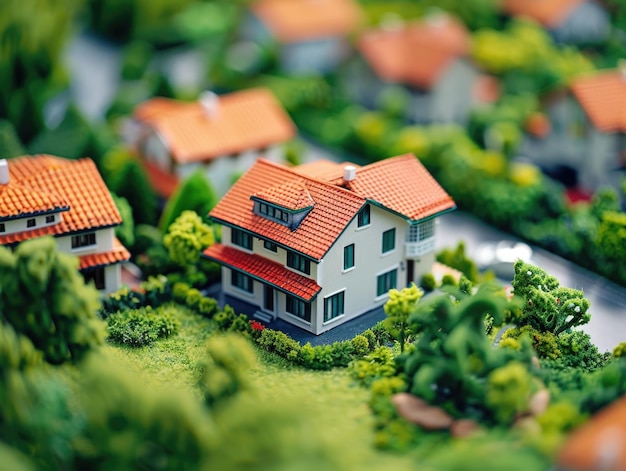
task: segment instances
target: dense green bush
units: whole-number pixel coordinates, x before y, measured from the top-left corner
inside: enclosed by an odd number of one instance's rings
[[[424,290],[428,292],[433,291],[437,286],[437,282],[435,277],[433,273],[432,272],[428,272],[423,275],[420,281],[420,287]]]
[[[168,337],[176,333],[180,327],[180,323],[174,315],[172,308],[165,307],[161,307],[154,310],[149,306],[143,308],[126,310],[109,316],[107,320],[108,324],[109,341],[122,345],[134,347],[140,347],[148,345],[159,339]]]

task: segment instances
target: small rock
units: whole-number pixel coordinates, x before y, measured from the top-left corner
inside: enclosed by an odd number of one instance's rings
[[[477,422],[471,419],[460,419],[453,422],[450,428],[450,432],[453,437],[459,438],[466,437],[476,432],[480,428]]]
[[[549,405],[550,399],[550,392],[546,389],[541,389],[531,397],[529,404],[529,411],[532,416],[538,416],[544,413]]]
[[[442,409],[437,407],[430,406],[424,401],[417,397],[407,393],[399,393],[392,396],[391,400],[400,416],[406,420],[422,427],[427,430],[439,430],[447,428],[451,425],[453,420],[451,416]]]

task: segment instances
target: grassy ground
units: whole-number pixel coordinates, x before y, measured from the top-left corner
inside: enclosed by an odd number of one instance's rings
[[[342,368],[324,372],[312,371],[294,367],[279,357],[257,349],[258,363],[250,372],[252,383],[252,393],[256,401],[266,402],[293,407],[307,417],[307,429],[302,433],[315,433],[317,438],[330,447],[341,449],[343,469],[375,470],[386,469],[402,470],[414,468],[411,457],[376,450],[372,445],[374,440],[373,419],[367,405],[368,391],[353,384],[346,371]],[[198,370],[197,363],[205,358],[204,345],[214,331],[210,322],[181,308],[179,314],[182,325],[179,333],[171,338],[159,341],[148,347],[136,349],[111,346],[106,349],[114,362],[124,365],[148,388],[182,388],[200,395],[195,386]]]

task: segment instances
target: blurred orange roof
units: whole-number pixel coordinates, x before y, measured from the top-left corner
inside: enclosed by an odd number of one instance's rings
[[[7,234],[0,234],[0,244],[10,244],[45,235],[60,235],[113,226],[121,224],[122,220],[113,200],[92,159],[69,160],[45,155],[19,157],[8,160],[10,180],[8,184],[0,186],[0,221],[56,212],[64,212],[62,222],[31,230]]]
[[[570,86],[571,90],[590,120],[597,129],[603,132],[626,132],[626,73],[615,70],[601,72],[574,80]]]
[[[557,461],[559,468],[575,471],[589,470],[622,471],[626,469],[626,395],[600,411],[572,433],[565,443],[559,454]]]
[[[130,259],[130,252],[121,244],[116,237],[114,240],[114,248],[108,251],[79,256],[79,270],[92,269],[117,263],[127,261]]]
[[[359,210],[369,201],[381,206],[400,216],[410,220],[424,219],[454,208],[454,201],[433,178],[413,154],[406,154],[361,167],[356,166],[356,179],[346,182],[341,178],[343,169],[335,166],[338,173],[331,173],[333,165],[327,164],[308,165],[291,169],[262,159],[258,160],[252,168],[241,177],[210,213],[211,217],[219,222],[241,228],[302,253],[316,260],[321,260]],[[291,209],[313,205],[312,209],[295,230],[254,213],[252,197],[258,198],[270,194],[273,203]],[[310,176],[308,171],[316,167],[324,170],[325,180]]]
[[[470,50],[471,42],[470,34],[462,23],[449,15],[437,15],[422,21],[406,24],[396,27],[371,30],[363,34],[358,40],[357,48],[379,77],[388,81],[396,82],[428,89],[434,85],[451,61],[457,58],[467,56]]]
[[[215,102],[216,106],[213,116],[207,112],[200,102],[184,102],[163,98],[150,99],[136,108],[134,115],[136,120],[150,126],[156,130],[167,145],[174,160],[179,163],[206,161],[221,156],[236,154],[251,149],[260,149],[292,139],[296,132],[295,126],[281,105],[268,89],[254,88],[219,96]]]
[[[547,27],[555,27],[562,23],[573,10],[586,0],[504,0],[503,5],[503,10],[508,14],[514,16],[522,16],[530,18]]]
[[[337,36],[344,36],[354,31],[360,23],[362,16],[362,11],[358,3],[352,0],[259,0],[251,5],[252,10],[280,42],[287,43]]]

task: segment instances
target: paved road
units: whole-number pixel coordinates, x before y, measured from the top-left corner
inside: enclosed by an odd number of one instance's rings
[[[561,285],[578,289],[582,289],[591,303],[591,320],[583,329],[591,335],[593,341],[601,351],[610,350],[619,343],[626,340],[626,289],[619,286],[562,258],[534,246],[533,261],[559,280]],[[471,255],[481,243],[505,239],[512,240],[519,240],[514,237],[485,224],[467,213],[456,211],[439,218],[437,233],[439,248],[454,246],[461,240],[465,241],[468,252]]]

